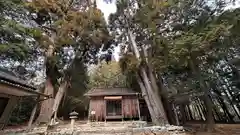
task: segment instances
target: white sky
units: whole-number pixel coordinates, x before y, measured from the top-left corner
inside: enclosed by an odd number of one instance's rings
[[[231,4],[230,4],[224,9],[230,9],[239,8],[240,6],[240,0],[236,0],[235,3]]]
[[[115,13],[116,11],[116,6],[115,4],[116,0],[112,0],[112,3],[107,3],[102,0],[96,0],[97,6],[104,14],[104,19],[105,17],[106,22],[108,22],[108,17],[111,13]],[[116,47],[113,53],[113,55],[116,61],[120,60],[119,59],[120,48],[118,47]]]
[[[112,13],[115,13],[116,11],[116,9],[115,0],[112,1],[114,2],[110,3],[107,3],[102,0],[96,0],[97,6],[104,14],[104,19],[105,17],[106,21],[108,20],[108,16]]]

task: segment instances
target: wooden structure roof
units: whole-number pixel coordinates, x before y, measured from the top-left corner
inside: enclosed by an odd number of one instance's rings
[[[0,68],[0,94],[4,94],[18,96],[34,96],[41,95],[46,97],[50,97],[47,95],[36,91],[37,88],[33,86],[28,84],[27,82],[20,79],[15,75],[13,73]]]
[[[133,89],[125,88],[94,88],[88,91],[88,92],[83,95],[88,96],[118,96],[133,95],[138,95],[139,93],[132,90]]]

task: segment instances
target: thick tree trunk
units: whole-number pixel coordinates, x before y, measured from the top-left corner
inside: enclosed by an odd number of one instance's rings
[[[158,124],[158,122],[156,118],[155,117],[157,116],[154,111],[153,109],[153,105],[152,105],[148,95],[147,92],[147,91],[140,77],[137,75],[137,80],[139,85],[141,89],[142,95],[146,103],[151,117],[152,121],[154,124]]]
[[[149,100],[150,103],[153,104],[153,112],[157,115],[152,119],[156,118],[156,123],[157,125],[168,124],[168,120],[167,120],[165,112],[161,101],[159,97],[154,91],[151,84],[150,85],[150,80],[148,76],[147,75],[146,69],[144,67],[140,67],[140,71],[146,91],[146,96],[148,96]],[[140,54],[138,49],[137,44],[135,40],[135,36],[133,34],[129,29],[127,34],[129,39],[131,43],[131,47],[133,50],[136,57],[139,61],[140,63],[141,59]]]
[[[204,89],[204,103],[206,107],[207,111],[207,118],[206,116],[207,122],[207,131],[211,132],[212,130],[213,132],[214,125],[215,123],[213,115],[213,105],[211,100],[209,96],[209,90],[208,92],[207,87],[204,87],[204,84],[201,84],[203,89]]]
[[[147,47],[143,47],[142,45],[143,55],[144,53],[144,60],[145,58],[147,68],[146,68],[148,75],[149,81],[152,83],[150,83],[152,87],[154,94],[158,96],[157,99],[157,104],[159,105],[163,105],[163,110],[159,110],[161,111],[165,111],[163,112],[167,115],[166,117],[167,120],[171,120],[170,121],[171,124],[175,123],[176,124],[174,117],[172,117],[174,114],[172,110],[170,105],[169,104],[167,96],[168,96],[167,94],[167,90],[165,88],[162,84],[162,82],[160,86],[157,84],[156,77],[156,73],[154,76],[153,66],[152,68],[151,62],[150,64],[148,58],[152,56],[150,54],[149,56],[146,48]],[[161,109],[161,106],[160,107]],[[166,113],[167,111],[167,114]]]
[[[43,123],[48,123],[50,121],[52,112],[52,106],[53,108],[54,99],[52,98],[48,98],[50,99],[47,99],[43,101],[42,101],[40,109],[40,112],[38,117],[36,121],[36,123],[40,124]],[[44,91],[44,94],[49,95],[54,95],[54,89],[50,78],[47,78]]]
[[[150,100],[154,105],[153,108],[155,112],[157,115],[157,119],[160,123],[158,124],[163,125],[168,124],[168,122],[163,105],[158,94],[157,96],[156,93],[153,89],[150,83],[150,81],[147,75],[146,70],[142,67],[140,67],[141,73],[143,80],[144,83],[148,93]]]
[[[158,95],[159,97],[158,105],[162,104],[165,112],[164,112],[166,115],[166,119],[169,120],[170,124],[176,124],[176,120],[171,116],[174,116],[174,113],[172,107],[168,101],[167,89],[163,86],[162,81],[161,83],[158,87],[157,83],[156,78],[154,75],[152,66],[148,63],[148,75],[150,79],[153,89],[155,93],[155,95]],[[159,98],[161,97],[162,99]]]
[[[69,82],[65,81],[62,83],[61,84],[55,97],[54,104],[52,110],[52,115],[54,115],[54,121],[56,121],[57,116],[57,112],[61,101],[64,95],[64,93],[65,93],[67,88],[65,87],[67,87],[67,83]]]
[[[44,92],[46,95],[50,95],[54,96],[54,87],[52,83],[52,79],[50,75],[50,71],[53,70],[48,68],[52,66],[51,65],[52,63],[50,61],[53,56],[54,49],[53,45],[49,45],[48,50],[47,50],[45,55],[46,59],[45,61],[46,67],[46,73],[47,79],[46,79]],[[40,113],[36,121],[36,123],[40,124],[43,123],[48,123],[50,120],[52,112],[52,106],[53,108],[54,99],[52,98],[51,98],[44,100],[41,104]]]

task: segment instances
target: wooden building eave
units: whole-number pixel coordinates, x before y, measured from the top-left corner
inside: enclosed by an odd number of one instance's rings
[[[35,90],[28,87],[27,87],[17,84],[12,83],[4,80],[0,80],[0,93],[9,94],[9,95],[22,96],[35,96],[39,95],[49,98],[53,95],[47,95],[43,93],[36,91],[36,88]],[[16,92],[17,90],[19,94],[16,94]],[[12,93],[9,91],[13,91]]]

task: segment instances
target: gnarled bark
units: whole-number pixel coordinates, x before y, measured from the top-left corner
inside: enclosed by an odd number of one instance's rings
[[[139,85],[141,89],[142,95],[147,105],[151,118],[153,123],[157,124],[158,122],[156,118],[155,117],[157,116],[154,111],[153,109],[153,105],[152,105],[148,95],[145,87],[140,77],[137,75],[137,80]]]
[[[52,79],[50,75],[50,71],[48,71],[53,69],[47,69],[52,66],[50,65],[51,63],[50,61],[53,56],[54,48],[54,46],[53,45],[49,45],[48,50],[47,50],[45,55],[46,59],[45,61],[46,65],[46,74],[47,78],[45,84],[44,94],[49,95],[55,96],[54,95],[54,88],[52,83]],[[42,101],[40,109],[40,113],[36,121],[37,124],[44,123],[48,123],[50,120],[52,112],[52,109],[54,101],[53,97]]]
[[[140,71],[141,69],[141,73],[143,80],[144,83],[146,88],[151,102],[154,104],[153,109],[155,112],[157,116],[157,120],[159,121],[158,124],[163,125],[168,124],[168,122],[163,105],[160,99],[159,95],[156,95],[156,91],[155,93],[150,83],[150,81],[145,70],[141,66]]]
[[[163,106],[160,98],[158,94],[156,96],[156,92],[151,84],[149,77],[148,77],[146,68],[142,67],[140,67],[140,74],[142,78],[142,82],[144,87],[146,91],[146,95],[148,98],[146,102],[150,102],[152,105],[153,106],[148,108],[152,108],[153,111],[155,115],[155,116],[151,118],[155,120],[153,122],[157,125],[161,125],[168,124],[168,122]],[[127,34],[129,39],[131,43],[131,48],[133,49],[135,56],[139,61],[140,62],[141,60],[140,53],[138,49],[137,44],[135,40],[135,36],[133,35],[132,31],[128,29],[128,30]],[[142,91],[144,91],[143,88]]]
[[[159,103],[157,104],[162,104],[166,115],[166,119],[172,124],[177,124],[177,120],[172,117],[173,115],[174,117],[174,113],[171,105],[168,101],[167,89],[164,87],[162,83],[159,85],[157,84],[156,77],[154,75],[152,67],[149,62],[148,65],[148,75],[150,79],[152,87],[153,87],[155,94],[159,96],[159,101],[158,101]],[[160,98],[161,96],[161,100]]]
[[[47,99],[43,101],[42,101],[40,109],[40,112],[38,117],[36,121],[37,124],[46,123],[48,123],[50,120],[52,112],[52,106],[53,108],[54,99],[52,98],[48,98],[50,99]],[[44,94],[49,95],[54,95],[54,89],[50,78],[47,78],[44,91]]]
[[[54,100],[54,104],[52,109],[52,113],[51,116],[54,115],[54,121],[56,121],[57,115],[57,113],[59,106],[64,94],[65,93],[67,88],[66,88],[68,83],[66,82],[68,81],[65,81],[62,83],[61,84],[56,95]]]

